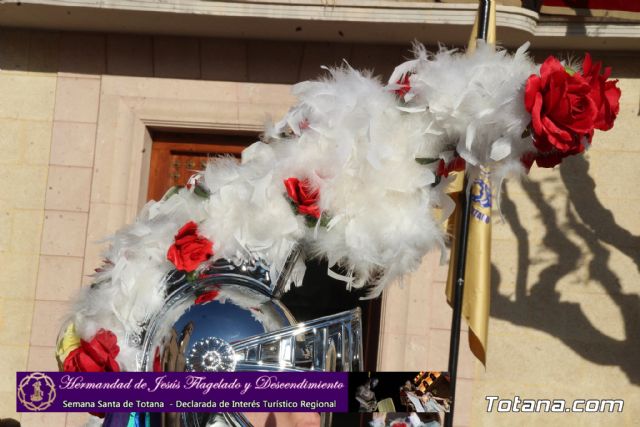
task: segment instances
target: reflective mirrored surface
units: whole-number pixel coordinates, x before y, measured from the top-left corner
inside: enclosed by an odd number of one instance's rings
[[[159,313],[149,320],[142,344],[140,371],[214,372],[229,371],[357,371],[362,369],[361,315],[359,308],[301,323],[297,323],[287,308],[277,299],[272,297],[261,282],[255,278],[235,273],[205,275],[203,279],[192,282],[185,280],[172,283],[174,290]],[[191,413],[179,414],[160,414],[162,425],[203,426],[211,425],[213,418],[222,414]],[[235,426],[248,426],[243,414],[229,413],[223,415],[227,424]]]

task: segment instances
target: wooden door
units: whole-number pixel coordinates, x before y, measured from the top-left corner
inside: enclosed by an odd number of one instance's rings
[[[167,190],[174,186],[184,186],[194,173],[204,168],[209,157],[229,155],[239,158],[242,151],[245,147],[258,140],[258,135],[195,134],[168,132],[152,132],[153,145],[152,146],[151,161],[147,200],[160,200]]]

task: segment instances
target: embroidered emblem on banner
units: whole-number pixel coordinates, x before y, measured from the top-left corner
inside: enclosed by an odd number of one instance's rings
[[[490,218],[492,202],[492,199],[490,183],[490,172],[482,167],[479,177],[474,180],[471,190],[472,213],[472,217],[481,221],[487,224],[490,222]]]
[[[56,396],[56,389],[53,381],[47,374],[35,372],[23,378],[18,385],[17,397],[27,410],[34,411],[41,411],[45,410],[51,406],[55,400]]]

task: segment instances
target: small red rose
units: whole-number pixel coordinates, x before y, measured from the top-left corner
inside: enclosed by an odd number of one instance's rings
[[[525,93],[525,108],[531,114],[534,143],[539,152],[547,153],[556,150],[563,156],[582,152],[584,148],[583,141],[592,135],[598,113],[598,106],[591,95],[592,89],[589,81],[579,74],[569,71],[555,58],[551,56],[541,65],[540,76],[532,74],[526,82]]]
[[[196,298],[194,303],[197,305],[206,303],[207,302],[215,300],[218,296],[220,291],[216,290],[212,290],[205,293],[204,293]]]
[[[297,178],[293,177],[285,180],[284,184],[288,195],[291,200],[296,206],[298,212],[303,215],[307,215],[317,219],[319,219],[321,215],[320,209],[318,205],[319,197],[319,192],[317,189],[313,189],[308,179],[305,179],[301,181]]]
[[[404,97],[411,89],[410,80],[410,75],[407,73],[396,82],[396,84],[400,86],[398,88],[394,90],[394,93],[400,97]]]
[[[117,344],[117,337],[110,331],[101,328],[90,341],[80,340],[81,345],[77,348],[69,353],[63,364],[63,371],[68,372],[120,372],[119,366],[115,359],[119,353],[119,347]]]
[[[465,170],[466,163],[464,159],[456,154],[451,161],[447,163],[442,159],[440,159],[436,172],[436,176],[442,176],[447,177],[452,172],[457,172]]]
[[[195,222],[190,221],[181,228],[175,236],[175,242],[169,249],[167,253],[167,259],[173,263],[178,270],[189,272],[193,271],[203,262],[210,258],[213,254],[213,243],[209,240],[203,237],[198,234],[198,227]]]

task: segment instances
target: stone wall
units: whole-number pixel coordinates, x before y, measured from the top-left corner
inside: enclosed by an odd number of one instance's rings
[[[51,51],[49,40],[41,34],[34,34],[33,39],[28,32],[3,32],[0,38],[2,64],[0,74],[0,205],[0,313],[0,413],[9,417],[15,412],[15,371],[27,369],[27,362],[30,351],[30,336],[39,279],[38,274],[42,240],[50,157],[50,148],[57,80],[57,75],[48,67]]]

